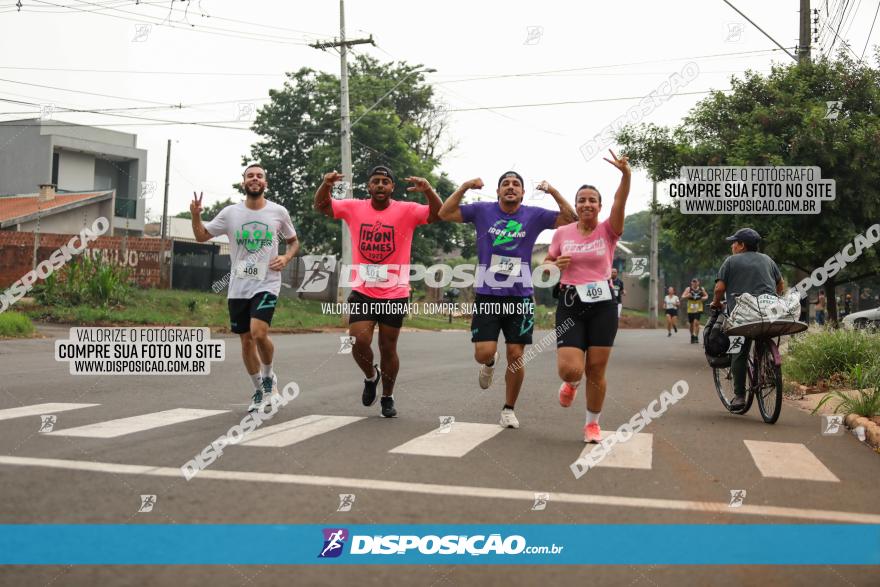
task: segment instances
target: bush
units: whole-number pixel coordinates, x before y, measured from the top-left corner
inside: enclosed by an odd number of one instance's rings
[[[31,336],[34,331],[34,327],[30,319],[25,315],[14,312],[4,312],[0,314],[0,336],[5,337],[22,337]]]
[[[860,371],[859,378],[871,380],[875,383],[880,375],[880,336],[859,331],[839,330],[829,330],[810,334],[791,341],[783,366],[785,376],[807,385],[814,385],[821,379],[828,380],[835,374],[842,374],[852,381],[854,370],[858,367]]]
[[[129,270],[109,263],[101,259],[92,260],[87,256],[80,256],[66,264],[59,270],[50,275],[42,284],[34,288],[35,296],[41,305],[75,306],[86,304],[103,307],[122,303],[129,295],[132,289]]]

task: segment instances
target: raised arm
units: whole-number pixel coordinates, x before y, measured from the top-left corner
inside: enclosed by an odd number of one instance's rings
[[[201,213],[203,209],[202,205],[203,191],[197,197],[194,191],[194,198],[190,205],[193,232],[197,242],[205,242],[214,237],[207,230],[204,225],[201,218]]]
[[[406,189],[409,192],[420,192],[425,194],[429,208],[428,224],[435,223],[439,218],[439,212],[443,204],[443,202],[427,180],[419,177],[412,176],[404,179],[412,185]]]
[[[616,155],[609,149],[613,159],[603,158],[608,162],[621,171],[622,177],[614,198],[609,221],[612,229],[619,235],[623,234],[625,213],[625,206],[630,191],[631,175],[631,170],[628,163],[628,157],[625,155],[618,159]]]
[[[464,221],[460,209],[460,203],[465,193],[470,189],[481,189],[484,185],[482,179],[476,178],[467,181],[461,184],[457,190],[445,201],[439,211],[439,218],[444,221],[460,223]]]
[[[546,181],[542,181],[536,188],[551,195],[557,204],[560,211],[557,217],[554,227],[556,228],[577,221],[577,215],[575,210],[570,203],[567,202],[560,192]]]
[[[322,182],[315,194],[314,205],[315,210],[329,217],[333,218],[332,203],[332,196],[331,194],[333,186],[339,181],[343,179],[343,175],[334,170],[324,175]]]

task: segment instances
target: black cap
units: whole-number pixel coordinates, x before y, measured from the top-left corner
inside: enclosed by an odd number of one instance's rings
[[[378,175],[388,177],[394,183],[394,177],[392,171],[386,166],[382,165],[378,165],[371,169],[368,175],[368,178]]]
[[[510,177],[515,177],[519,179],[520,183],[524,186],[524,181],[521,175],[514,171],[508,171],[501,175],[498,181],[498,188],[504,179]]]
[[[730,236],[725,239],[728,242],[736,242],[738,241],[747,244],[757,245],[761,240],[760,234],[751,228],[741,228],[734,235]]]

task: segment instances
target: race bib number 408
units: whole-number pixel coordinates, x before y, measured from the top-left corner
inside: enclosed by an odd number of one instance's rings
[[[239,279],[244,279],[261,281],[265,279],[268,268],[268,262],[252,262],[242,261],[235,266],[235,277]]]

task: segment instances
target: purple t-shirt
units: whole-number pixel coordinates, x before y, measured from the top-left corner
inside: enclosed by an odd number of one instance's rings
[[[542,230],[553,229],[559,212],[535,206],[520,206],[514,214],[506,214],[497,202],[477,202],[459,207],[464,221],[475,225],[477,254],[481,269],[485,268],[481,286],[479,271],[476,290],[480,294],[503,296],[531,296],[533,292],[531,285],[531,259],[534,243]],[[514,272],[519,259],[519,273]]]

